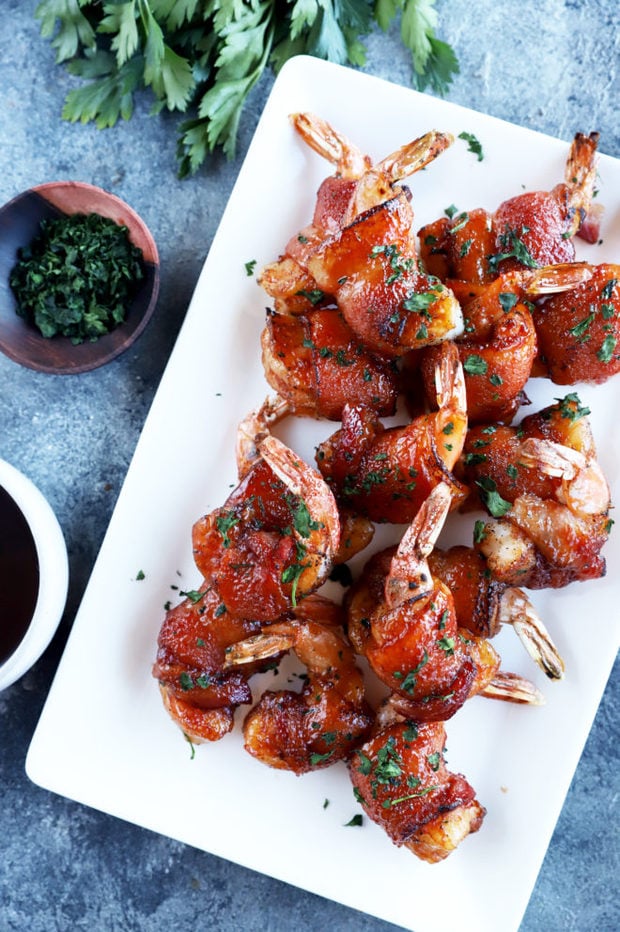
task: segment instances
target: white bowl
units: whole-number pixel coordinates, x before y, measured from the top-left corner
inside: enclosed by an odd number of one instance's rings
[[[18,646],[0,666],[0,690],[9,686],[25,673],[39,658],[50,642],[60,622],[66,602],[68,585],[68,562],[66,546],[60,525],[50,505],[35,485],[25,476],[6,461],[0,460],[0,486],[9,494],[23,514],[33,536],[39,565],[39,589],[32,618]]]

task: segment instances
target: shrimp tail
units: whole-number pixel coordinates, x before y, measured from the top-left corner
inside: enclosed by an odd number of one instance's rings
[[[371,166],[370,158],[364,155],[347,137],[337,131],[325,120],[310,112],[292,113],[290,119],[295,129],[304,141],[311,149],[331,163],[335,165],[341,177],[353,180],[360,178]]]
[[[514,629],[524,647],[530,656],[551,680],[560,680],[564,674],[564,663],[545,626],[524,591],[518,588],[508,588],[504,592],[500,601],[499,612],[499,624],[510,624]]]
[[[426,559],[433,549],[444,523],[452,501],[451,489],[444,483],[440,483],[432,491],[421,507],[403,537],[392,561],[385,585],[385,598],[390,609],[402,604],[414,596],[418,597],[431,589],[433,584],[429,566]]]
[[[262,441],[269,435],[272,426],[292,412],[289,403],[278,394],[274,393],[266,398],[260,407],[251,411],[240,423],[237,434],[236,451],[236,458],[239,480],[243,479],[260,457],[259,448]]]
[[[517,674],[506,672],[499,672],[484,689],[477,694],[487,698],[516,703],[539,706],[545,704],[545,699],[543,695],[533,683]]]

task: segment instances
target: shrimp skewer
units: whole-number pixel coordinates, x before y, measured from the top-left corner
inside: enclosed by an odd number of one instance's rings
[[[596,459],[596,451],[587,415],[576,394],[571,393],[553,405],[523,419],[518,428],[499,427],[473,428],[468,435],[464,450],[465,473],[473,488],[477,488],[482,503],[498,521],[485,523],[480,529],[476,546],[484,556],[494,578],[509,585],[521,585],[529,588],[562,587],[573,581],[597,578],[605,573],[605,562],[600,552],[608,539],[610,498],[608,485]]]
[[[361,406],[346,406],[343,412],[342,427],[317,448],[317,462],[319,469],[333,489],[340,503],[344,503],[374,521],[405,523],[411,521],[433,488],[440,482],[447,482],[462,501],[463,490],[451,471],[458,460],[466,432],[467,419],[463,373],[454,344],[444,343],[441,348],[435,368],[437,411],[416,418],[404,427],[385,428],[373,412]]]
[[[460,213],[450,219],[442,218],[420,229],[421,257],[427,269],[455,290],[460,298],[490,282],[499,274],[517,268],[532,268],[575,261],[575,252],[572,239],[590,212],[596,176],[598,133],[587,135],[577,133],[570,148],[565,169],[565,180],[550,191],[525,192],[505,201],[492,213],[479,209]]]
[[[493,578],[482,555],[475,549],[463,546],[455,546],[446,550],[434,549],[428,558],[431,573],[447,585],[453,595],[458,627],[478,637],[493,638],[503,625],[510,625],[530,656],[550,679],[561,679],[564,673],[564,664],[545,626],[525,592],[517,587],[509,587]]]
[[[264,269],[258,281],[275,300],[275,311],[288,314],[307,313],[311,304],[336,302],[350,328],[374,353],[392,358],[402,355],[411,348],[435,343],[460,330],[462,323],[460,309],[453,295],[436,279],[417,269],[415,242],[411,232],[413,216],[407,191],[397,184],[398,179],[425,166],[451,143],[452,137],[433,131],[396,151],[373,167],[347,140],[318,118],[306,114],[295,117],[297,127],[314,149],[336,163],[337,173],[320,187],[312,224],[288,242],[284,256]]]
[[[454,601],[448,587],[431,573],[429,555],[450,505],[450,492],[447,486],[439,485],[433,491],[405,534],[396,552],[388,551],[374,557],[348,597],[348,633],[355,648],[364,655],[378,678],[405,701],[408,718],[418,721],[444,721],[453,715],[469,696],[501,688],[505,698],[522,701],[525,683],[519,680],[519,691],[512,690],[499,670],[499,657],[487,639],[472,636],[458,626]],[[541,702],[540,694],[533,690],[529,701]]]
[[[274,620],[295,606],[297,601],[319,587],[330,572],[334,555],[339,546],[340,525],[337,507],[331,491],[319,474],[273,436],[267,436],[257,444],[260,456],[222,506],[196,522],[193,529],[193,546],[196,565],[207,581],[216,581],[224,605],[229,612],[266,621]]]
[[[370,158],[326,121],[311,113],[298,113],[291,116],[292,125],[311,148],[335,166],[335,174],[326,178],[319,188],[312,222],[289,240],[283,256],[277,261],[266,266],[259,275],[259,283],[269,295],[275,299],[275,309],[281,313],[303,313],[323,297],[307,267],[308,258],[325,239],[336,235],[362,212],[385,201],[401,190],[397,185],[398,180],[423,168],[452,142],[452,137],[434,131],[401,148],[373,167]]]
[[[300,693],[285,690],[265,692],[246,718],[244,724],[245,749],[252,755],[269,766],[299,774],[326,767],[350,755],[359,742],[367,736],[374,717],[365,699],[363,675],[356,665],[353,650],[338,629],[310,619],[303,621],[294,618],[269,625],[263,632],[228,648],[225,667],[234,669],[291,650],[306,667],[307,677]]]
[[[259,622],[235,617],[224,611],[220,596],[215,587],[203,585],[200,590],[191,593],[177,606],[167,611],[159,633],[157,658],[153,668],[153,676],[158,680],[164,704],[173,719],[192,743],[218,740],[232,729],[234,712],[237,705],[251,703],[251,693],[247,677],[261,667],[257,663],[241,671],[224,669],[225,651],[229,645],[260,630]]]
[[[304,315],[293,316],[268,312],[266,324],[261,337],[263,366],[266,378],[272,388],[288,401],[292,414],[341,420],[343,407],[347,403],[372,405],[379,416],[394,415],[398,390],[396,369],[393,364],[370,353],[355,335],[337,309],[316,309]]]
[[[566,291],[591,278],[591,267],[584,263],[571,263],[532,270],[522,269],[504,273],[482,290],[479,296],[469,303],[465,312],[465,333],[455,341],[463,367],[466,388],[469,423],[510,422],[523,400],[523,390],[531,375],[537,352],[537,336],[529,298]],[[437,347],[424,350],[421,369],[427,395],[432,398],[432,373],[437,357]]]
[[[606,263],[591,267],[591,278],[567,292],[552,296],[535,308],[534,319],[539,346],[540,364],[554,383],[565,385],[580,382],[602,383],[620,371],[620,265]]]
[[[470,834],[480,829],[486,812],[475,797],[475,792],[463,775],[450,773],[446,768],[444,758],[446,735],[444,724],[440,722],[415,724],[408,719],[393,696],[380,709],[372,736],[354,754],[348,765],[355,796],[368,816],[383,828],[393,843],[407,848],[420,859],[434,864],[444,859]]]

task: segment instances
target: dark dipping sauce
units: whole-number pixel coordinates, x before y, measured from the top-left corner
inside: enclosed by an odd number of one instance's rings
[[[39,589],[39,566],[35,543],[29,527],[21,511],[13,499],[4,488],[0,487],[0,664],[8,659],[18,646],[25,634],[34,613]]]

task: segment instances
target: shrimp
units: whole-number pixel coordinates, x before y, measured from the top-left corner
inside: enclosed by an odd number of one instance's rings
[[[564,385],[579,382],[602,383],[620,371],[620,264],[601,264],[591,267],[591,278],[567,292],[551,297],[536,307],[533,317],[538,340],[540,360],[545,372],[554,383]]]
[[[528,298],[568,290],[591,277],[591,268],[585,263],[573,263],[532,270],[524,269],[504,273],[482,290],[481,294],[467,305],[465,320],[465,333],[455,341],[463,367],[466,389],[469,423],[510,422],[524,398],[524,388],[531,374],[537,353],[536,330]],[[427,392],[431,397],[433,372],[437,357],[437,347],[424,350],[421,365],[422,375]]]
[[[262,359],[266,378],[272,388],[287,400],[292,414],[340,420],[345,403],[372,405],[378,416],[394,414],[398,389],[398,376],[394,365],[368,352],[346,323],[337,309],[317,309],[307,314],[294,316],[269,312],[262,336]]]
[[[325,179],[319,188],[312,222],[289,240],[283,256],[263,269],[258,280],[266,292],[275,299],[276,310],[282,313],[303,313],[326,297],[316,286],[314,278],[307,270],[307,261],[312,252],[327,238],[335,235],[363,212],[384,202],[402,189],[396,185],[398,180],[423,168],[453,142],[451,136],[433,131],[403,147],[373,167],[371,159],[326,121],[311,113],[291,114],[291,120],[297,132],[311,148],[335,166],[335,174]]]
[[[462,314],[459,304],[451,290],[434,277],[420,270],[410,236],[411,210],[406,194],[402,192],[359,216],[354,222],[313,251],[307,262],[307,268],[321,290],[334,296],[339,308],[350,327],[372,352],[390,358],[398,358],[411,350],[434,344],[453,337],[462,331]]]
[[[408,717],[417,721],[444,721],[451,717],[468,698],[476,694],[488,695],[496,686],[504,688],[505,697],[522,701],[522,695],[510,697],[503,676],[499,671],[500,659],[488,640],[469,636],[468,631],[458,629],[454,600],[448,587],[432,575],[428,559],[451,504],[451,494],[448,485],[440,484],[432,492],[412,522],[396,551],[387,551],[374,557],[347,598],[349,636],[355,648],[366,657],[372,669],[381,681],[406,701]],[[538,693],[532,693],[532,702],[541,701]]]
[[[413,724],[400,709],[397,700],[392,696],[380,709],[372,736],[351,757],[348,767],[356,798],[369,818],[382,827],[395,845],[406,847],[419,858],[433,864],[447,857],[470,834],[478,831],[482,824],[486,811],[475,798],[475,792],[463,775],[450,773],[445,766],[446,731],[443,722]]]
[[[525,592],[517,587],[510,587],[494,578],[489,571],[486,560],[478,550],[458,544],[446,550],[435,548],[428,558],[431,573],[447,585],[451,592],[454,602],[458,627],[477,637],[493,638],[503,625],[510,625],[531,657],[550,679],[561,679],[564,674],[564,664],[545,626]]]
[[[159,682],[164,704],[169,713],[192,743],[218,740],[232,729],[234,712],[238,705],[251,703],[251,693],[247,677],[262,666],[256,663],[243,671],[224,669],[225,651],[229,645],[260,630],[259,622],[233,616],[225,610],[216,586],[205,584],[198,590],[187,593],[183,601],[167,612],[159,633],[157,658],[153,668],[153,675]]]
[[[605,561],[601,553],[611,526],[608,517],[611,502],[608,485],[597,461],[595,446],[588,418],[589,409],[582,406],[577,393],[570,393],[555,404],[525,418],[518,427],[492,426],[470,430],[464,449],[465,473],[487,510],[500,521],[483,524],[479,531],[477,547],[486,558],[488,567],[496,579],[511,585],[521,585],[529,588],[562,587],[574,581],[598,578],[605,573]]]
[[[196,522],[193,529],[194,558],[199,571],[208,582],[216,581],[223,604],[230,613],[267,621],[273,620],[296,606],[297,601],[319,587],[330,572],[334,555],[339,545],[340,527],[337,507],[333,495],[321,476],[272,435],[268,435],[257,444],[260,456],[222,506]]]
[[[452,343],[444,343],[441,348],[435,369],[438,410],[418,417],[404,427],[385,428],[372,411],[361,406],[344,406],[341,428],[317,448],[317,462],[320,471],[334,490],[338,500],[374,521],[410,522],[432,488],[442,480],[450,484],[457,499],[463,497],[463,490],[451,472],[459,457],[467,428],[467,418],[463,374],[456,349]]]
[[[290,403],[279,395],[274,394],[267,397],[260,406],[249,413],[240,423],[237,435],[237,462],[239,478],[243,479],[260,458],[259,448],[262,442],[271,435],[271,427],[293,412]],[[369,544],[374,535],[374,526],[368,518],[358,514],[346,505],[337,504],[340,527],[340,541],[332,559],[334,564],[343,563],[362,550]]]
[[[250,754],[269,766],[301,774],[328,766],[349,756],[360,741],[367,737],[373,720],[372,711],[366,702],[363,675],[355,663],[354,652],[339,629],[316,620],[292,618],[269,625],[261,633],[228,648],[225,667],[236,669],[239,665],[252,664],[291,649],[306,667],[307,675],[300,693],[287,690],[265,692],[247,716],[243,727],[245,748]]]
[[[415,243],[411,232],[413,216],[408,192],[396,183],[400,178],[424,167],[452,142],[452,137],[433,131],[396,151],[373,167],[355,147],[323,121],[309,114],[296,115],[296,126],[312,147],[337,165],[336,177],[326,180],[320,188],[313,223],[288,242],[284,256],[264,269],[258,281],[275,300],[275,310],[287,314],[306,313],[312,304],[336,302],[352,330],[375,353],[392,358],[407,352],[410,348],[440,341],[462,327],[460,308],[451,293],[439,281],[417,270]]]
[[[552,191],[525,192],[505,201],[492,213],[479,209],[435,221],[419,230],[421,258],[429,272],[438,276],[460,295],[473,291],[493,280],[497,274],[525,266],[531,268],[575,261],[575,251],[572,239],[578,232],[591,209],[597,166],[598,132],[587,135],[577,133],[570,148],[566,164],[564,182],[555,186]]]

